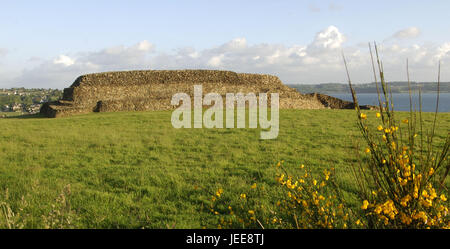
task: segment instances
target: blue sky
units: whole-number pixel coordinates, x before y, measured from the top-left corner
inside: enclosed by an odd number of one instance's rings
[[[392,62],[392,80],[403,80],[400,64],[408,58],[412,60],[412,69],[416,68],[417,80],[434,81],[434,64],[441,59],[444,68],[450,56],[450,23],[446,17],[450,8],[450,1],[337,1],[136,1],[2,1],[0,12],[0,87],[20,86],[33,87],[66,87],[80,74],[107,70],[202,68],[276,74],[286,83],[315,83],[345,80],[336,56],[342,49],[351,58],[352,73],[357,81],[365,82],[371,81],[365,60],[367,56],[367,42],[376,40],[382,45],[383,55]]]

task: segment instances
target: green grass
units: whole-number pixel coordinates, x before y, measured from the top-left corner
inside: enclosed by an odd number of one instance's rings
[[[73,219],[73,226],[81,228],[189,228],[214,227],[217,220],[206,207],[211,197],[219,187],[236,196],[247,191],[250,185],[256,182],[268,191],[268,197],[260,201],[267,204],[274,202],[279,192],[275,179],[276,169],[272,166],[281,160],[285,160],[285,165],[294,168],[300,164],[306,164],[317,173],[334,165],[339,175],[343,189],[350,194],[356,190],[350,176],[350,165],[357,162],[353,145],[361,143],[354,110],[282,110],[280,116],[280,134],[276,140],[259,140],[260,129],[173,129],[170,122],[171,112],[96,113],[56,119],[38,118],[0,118],[0,202],[6,202],[17,215],[26,216],[24,227],[41,228],[43,216],[47,216],[65,185],[71,184],[70,205],[77,219]],[[439,114],[436,144],[442,144],[450,128],[450,113]],[[6,227],[4,215],[0,212],[0,227]],[[369,119],[375,120],[375,112],[368,112]],[[432,113],[427,113],[424,118],[432,120]],[[399,113],[399,118],[406,117],[407,113]],[[27,205],[20,203],[23,195]],[[8,197],[4,196],[7,188]]]

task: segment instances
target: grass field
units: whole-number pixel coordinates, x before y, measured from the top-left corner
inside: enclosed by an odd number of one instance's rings
[[[0,202],[4,211],[0,216],[0,227],[6,227],[6,217],[28,228],[43,228],[44,220],[58,212],[58,202],[61,191],[70,183],[70,195],[63,196],[69,201],[73,218],[71,222],[74,228],[188,228],[215,227],[217,219],[205,207],[218,187],[237,196],[246,192],[253,183],[264,186],[268,194],[261,202],[269,205],[276,200],[279,190],[276,186],[274,165],[281,160],[285,160],[285,166],[294,168],[300,164],[308,165],[315,171],[319,172],[334,165],[341,180],[341,184],[350,199],[355,188],[350,176],[350,165],[357,162],[354,145],[361,142],[353,110],[282,110],[280,114],[280,134],[276,140],[259,140],[259,129],[173,129],[170,122],[171,112],[98,113],[53,119],[35,117],[19,118],[15,117],[0,119]],[[438,135],[435,143],[442,143],[450,129],[450,114],[444,113],[438,116]],[[4,214],[8,206],[15,216]],[[375,112],[368,112],[369,119],[375,119]],[[427,113],[424,118],[432,120],[433,114]],[[399,118],[408,115],[399,112]]]

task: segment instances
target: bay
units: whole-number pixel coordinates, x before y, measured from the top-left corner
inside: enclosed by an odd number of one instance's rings
[[[399,111],[410,111],[410,98],[408,93],[393,93],[394,110]],[[422,112],[435,112],[436,108],[437,93],[422,93]],[[378,106],[378,98],[377,94],[373,93],[363,93],[357,94],[358,100],[360,105],[373,105]],[[450,112],[450,93],[440,93],[439,98],[439,112]],[[350,93],[328,93],[326,94],[347,101],[352,101],[352,97]],[[419,99],[418,94],[413,95],[413,111],[415,106],[418,111],[419,109]]]

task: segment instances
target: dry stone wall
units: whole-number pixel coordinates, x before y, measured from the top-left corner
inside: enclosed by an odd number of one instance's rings
[[[281,109],[322,109],[327,107],[315,97],[301,94],[295,90],[284,85],[277,76],[257,74],[242,74],[229,71],[207,70],[149,70],[147,71],[134,71],[110,72],[85,75],[78,77],[72,85],[64,90],[63,98],[59,101],[46,103],[41,107],[41,113],[49,117],[61,117],[80,113],[97,112],[160,110],[169,110],[176,107],[169,104],[173,95],[180,92],[187,93],[192,97],[195,85],[203,85],[203,94],[212,93],[217,93],[223,96],[227,93],[247,93],[252,92],[256,94],[263,93],[279,93]]]
[[[327,108],[334,109],[353,109],[355,108],[355,104],[353,102],[341,100],[341,99],[330,96],[324,94],[314,93],[313,93],[305,95],[318,100]],[[375,110],[379,108],[378,107],[369,105],[361,105],[360,108],[363,109]]]

